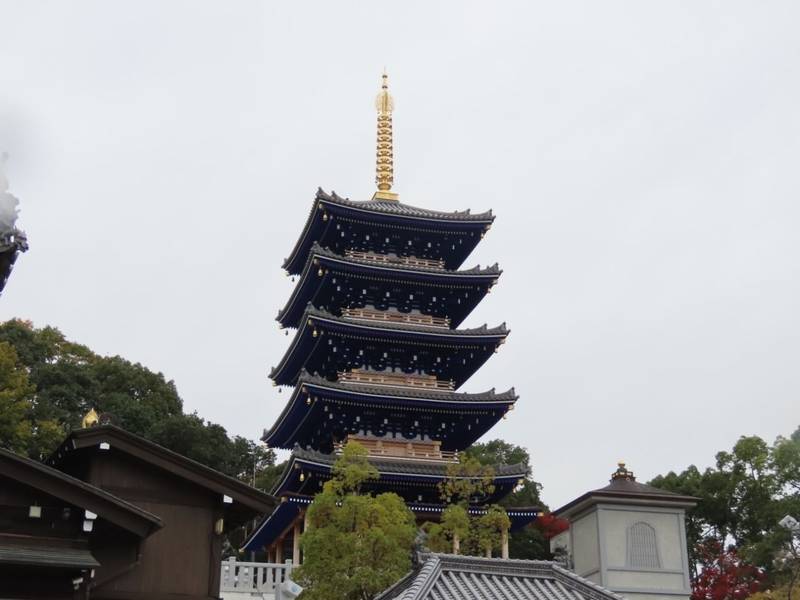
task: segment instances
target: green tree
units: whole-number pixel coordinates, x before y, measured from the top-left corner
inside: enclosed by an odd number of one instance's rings
[[[502,537],[507,534],[510,527],[510,520],[505,510],[500,505],[491,505],[487,509],[485,514],[476,519],[474,530],[477,545],[484,553],[487,557],[491,557],[492,551],[500,549]]]
[[[732,546],[741,559],[762,569],[767,573],[766,585],[771,586],[786,578],[787,568],[785,561],[776,560],[784,552],[787,533],[777,524],[785,514],[800,515],[800,430],[787,439],[780,436],[772,446],[757,436],[742,436],[730,450],[717,453],[715,465],[702,472],[693,465],[679,473],[671,472],[652,480],[650,484],[670,491],[696,496],[699,500],[698,505],[687,513],[687,538],[693,581],[697,582],[699,558],[696,549],[707,547],[714,541],[720,549]]]
[[[476,443],[463,453],[484,465],[521,464],[528,468],[528,473],[513,492],[499,501],[499,505],[506,508],[521,507],[537,507],[546,512],[547,506],[541,499],[541,485],[530,476],[530,455],[524,447],[511,444],[502,440],[497,439],[482,443]],[[549,548],[549,543],[538,523],[538,520],[510,534],[509,553],[511,558],[528,559],[548,559],[552,558]]]
[[[416,530],[414,517],[401,498],[392,492],[375,496],[359,493],[365,482],[378,476],[377,470],[368,462],[366,449],[354,442],[348,442],[334,467],[332,479],[325,484],[308,509],[309,529],[302,535],[301,542],[304,553],[304,563],[292,574],[299,583],[307,587],[302,597],[307,600],[368,600],[401,578],[411,568],[411,556]]]
[[[493,482],[495,471],[491,465],[483,464],[476,459],[464,454],[459,461],[448,465],[446,477],[438,486],[441,499],[447,504],[461,504],[465,506],[471,503],[478,503],[483,501],[494,493],[495,489]]]
[[[184,414],[182,401],[173,382],[141,365],[117,356],[100,356],[85,346],[68,340],[58,329],[51,327],[36,328],[28,321],[12,320],[0,324],[0,347],[13,349],[16,359],[6,350],[0,350],[0,360],[9,376],[18,377],[14,381],[2,382],[3,397],[16,397],[15,404],[5,399],[0,422],[14,423],[18,430],[12,439],[11,433],[0,433],[0,442],[25,452],[33,458],[44,458],[54,450],[68,432],[80,426],[83,416],[92,408],[112,416],[113,423],[127,430],[225,473],[249,482],[274,464],[275,454],[242,437],[230,437],[222,426],[204,420],[196,414]],[[23,373],[30,387],[23,393],[14,387]]]
[[[0,342],[0,445],[12,450],[23,453],[27,451],[32,434],[31,424],[27,417],[31,407],[30,399],[33,393],[34,389],[28,380],[27,372],[19,365],[17,355],[13,347],[6,342]]]

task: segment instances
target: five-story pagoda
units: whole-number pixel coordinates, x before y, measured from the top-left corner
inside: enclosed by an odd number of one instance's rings
[[[267,549],[270,561],[281,562],[291,542],[294,563],[299,561],[299,541],[305,509],[329,477],[338,452],[347,441],[356,440],[366,448],[380,476],[369,485],[373,492],[392,491],[402,496],[421,520],[435,520],[443,509],[438,489],[458,455],[491,428],[517,401],[514,391],[465,393],[456,390],[503,344],[508,333],[505,323],[496,327],[458,328],[462,322],[496,283],[502,271],[497,267],[459,269],[493,223],[493,213],[441,212],[404,205],[391,189],[393,183],[392,102],[385,73],[378,98],[377,191],[370,201],[354,201],[318,190],[303,232],[283,266],[287,273],[300,279],[277,319],[281,327],[297,330],[287,352],[269,374],[275,385],[294,387],[289,400],[274,425],[263,433],[263,441],[273,448],[293,449],[286,468],[272,492],[283,500],[274,513],[263,521],[245,545],[247,550]],[[525,465],[495,466],[494,493],[469,510],[476,514],[509,493],[527,473]],[[509,509],[513,525],[522,526],[535,518],[535,509]]]

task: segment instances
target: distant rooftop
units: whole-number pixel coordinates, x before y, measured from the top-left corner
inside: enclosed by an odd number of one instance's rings
[[[638,502],[650,505],[684,505],[688,507],[695,505],[698,499],[691,496],[679,494],[637,482],[633,472],[628,470],[624,462],[620,462],[616,471],[612,474],[610,482],[607,486],[589,491],[554,511],[553,514],[559,517],[566,517],[592,505],[600,502],[629,504]]]
[[[483,558],[455,555],[430,553],[420,555],[419,565],[396,584],[377,596],[375,600],[456,600],[471,599],[504,600],[622,600],[621,596],[580,577],[550,561],[538,561]]]

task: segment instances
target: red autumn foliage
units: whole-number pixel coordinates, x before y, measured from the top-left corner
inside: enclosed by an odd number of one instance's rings
[[[541,531],[545,539],[549,540],[550,539],[569,528],[569,522],[565,519],[560,518],[555,516],[550,513],[546,513],[538,516],[534,523]]]
[[[697,545],[697,556],[702,568],[700,573],[693,583],[693,591],[690,600],[743,600],[759,590],[765,575],[761,569],[746,562],[738,556],[735,547],[731,546],[726,549],[718,540],[709,538]]]

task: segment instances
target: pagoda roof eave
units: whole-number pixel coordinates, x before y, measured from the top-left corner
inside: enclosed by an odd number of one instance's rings
[[[443,481],[447,476],[448,465],[452,463],[430,461],[426,462],[410,459],[377,459],[373,457],[368,457],[369,462],[379,471],[379,480],[390,478],[424,482],[436,482]],[[305,467],[312,471],[316,471],[328,475],[338,457],[334,454],[326,454],[312,450],[295,447],[279,480],[271,492],[272,495],[279,496],[289,491],[288,487],[290,476],[294,471]],[[495,472],[493,479],[495,483],[515,481],[525,477],[529,474],[529,467],[524,464],[520,463],[512,465],[500,465],[494,466]]]
[[[288,493],[281,497],[281,501],[271,514],[265,515],[243,546],[245,552],[255,552],[272,545],[277,539],[291,524],[313,501],[313,496]],[[508,507],[504,508],[511,521],[511,531],[517,530],[534,521],[543,510],[539,507]],[[430,503],[416,502],[407,504],[408,508],[417,515],[425,516],[429,515],[438,518],[448,505],[440,503]],[[467,509],[470,515],[479,516],[487,513],[486,507],[471,506]]]
[[[15,228],[0,235],[0,292],[1,294],[11,273],[19,254],[28,250],[28,243],[25,233]]]
[[[419,410],[458,410],[503,407],[506,411],[517,401],[518,397],[513,388],[505,392],[497,393],[493,389],[480,393],[451,392],[334,382],[302,372],[289,400],[271,428],[264,431],[261,440],[273,447],[288,449],[294,446],[297,434],[302,428],[312,411],[312,406],[303,400],[304,395],[310,396],[309,391],[321,396],[341,397],[363,402],[367,401],[376,408],[393,409],[399,404],[403,406],[415,407]],[[474,428],[470,439],[478,439],[485,431]]]
[[[318,325],[334,331],[346,331],[363,336],[395,338],[404,338],[422,343],[429,340],[437,343],[450,342],[454,344],[481,343],[502,343],[510,332],[505,323],[491,328],[484,325],[476,328],[462,329],[450,329],[428,326],[393,323],[370,323],[334,316],[327,312],[312,307],[308,307],[292,342],[278,365],[271,370],[269,377],[277,384],[293,384],[303,367],[299,366],[295,374],[290,374],[289,380],[283,377],[287,365],[293,362],[303,339],[308,335],[309,327],[314,331]]]
[[[311,496],[288,493],[281,497],[281,501],[272,512],[264,517],[244,544],[243,549],[247,552],[256,552],[273,544],[278,538],[292,523],[315,499]],[[517,506],[505,508],[506,513],[511,521],[511,530],[515,531],[536,520],[543,510],[537,506]],[[406,505],[415,515],[430,515],[438,518],[448,505],[442,504],[435,504],[427,502],[413,502]],[[486,515],[487,508],[476,506],[470,506],[467,510],[472,516]]]
[[[289,273],[297,274],[304,262],[300,262],[314,240],[310,238],[316,222],[315,216],[319,210],[327,209],[333,214],[351,214],[355,217],[365,218],[365,216],[377,221],[422,228],[426,226],[447,229],[482,230],[491,225],[495,217],[490,210],[484,213],[472,213],[468,211],[441,212],[415,207],[395,201],[389,202],[376,200],[356,201],[340,197],[334,192],[328,194],[318,187],[306,224],[291,253],[284,261],[283,266]]]
[[[296,314],[298,310],[298,303],[308,304],[323,281],[316,276],[315,270],[323,267],[332,268],[379,278],[387,278],[408,279],[416,283],[427,284],[451,285],[458,282],[466,284],[484,283],[488,286],[493,286],[503,272],[497,264],[484,268],[478,266],[468,269],[454,271],[445,269],[405,265],[401,263],[377,263],[369,260],[342,256],[314,242],[312,246],[299,280],[283,309],[279,311],[276,320],[284,326],[292,326],[287,321],[287,315]],[[466,312],[455,325],[458,325],[470,313]],[[312,291],[307,289],[314,285]]]
[[[304,372],[298,380],[298,386],[305,385],[313,388],[337,391],[357,395],[382,396],[412,400],[419,400],[428,402],[454,403],[459,404],[463,402],[472,403],[498,403],[502,404],[513,403],[519,398],[513,387],[503,392],[495,392],[495,388],[482,392],[461,392],[433,390],[347,383],[335,381],[329,381],[321,377]]]

